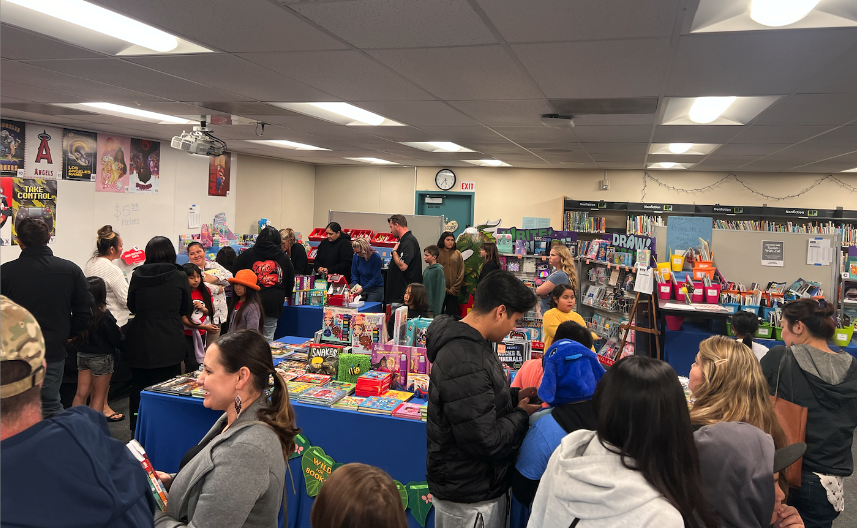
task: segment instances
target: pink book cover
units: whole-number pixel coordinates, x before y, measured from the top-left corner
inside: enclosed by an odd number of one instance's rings
[[[390,388],[394,390],[405,390],[407,382],[407,374],[411,347],[386,344],[377,344],[373,346],[373,351],[371,359],[371,365],[372,369],[382,372],[389,372],[393,373],[393,379]]]
[[[427,349],[423,347],[411,347],[409,357],[408,373],[421,374],[430,374],[431,364],[427,357]]]
[[[392,414],[395,417],[405,418],[417,420],[421,420],[421,413],[420,409],[421,405],[405,402],[407,403],[403,403],[394,410]]]

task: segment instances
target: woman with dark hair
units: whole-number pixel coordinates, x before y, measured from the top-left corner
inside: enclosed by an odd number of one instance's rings
[[[186,273],[176,263],[176,253],[172,243],[167,237],[157,236],[150,240],[145,249],[146,262],[134,270],[130,283],[127,304],[135,317],[129,321],[126,331],[126,357],[131,369],[131,390],[129,405],[131,431],[135,430],[141,391],[147,387],[167,380],[181,374],[181,365],[185,355],[185,340],[183,318],[188,318],[193,312],[190,287]]]
[[[753,338],[759,327],[759,320],[757,314],[742,310],[740,310],[731,317],[731,326],[737,340],[741,341],[745,345],[750,348],[758,360],[762,359],[769,349],[753,340]]]
[[[459,305],[458,298],[464,278],[464,261],[462,255],[456,248],[455,238],[453,233],[448,231],[441,234],[437,244],[439,251],[437,263],[442,265],[446,281],[446,296],[444,302],[444,313],[454,316],[459,316]]]
[[[349,463],[337,469],[325,482],[312,507],[310,518],[312,528],[341,528],[347,526],[353,526],[379,528],[404,528],[408,526],[400,495],[392,478],[380,468],[358,463]]]
[[[352,279],[351,274],[351,270],[354,253],[351,244],[351,237],[346,233],[342,232],[341,226],[336,222],[332,222],[327,225],[326,230],[327,238],[320,243],[313,263],[315,271],[318,273],[337,274],[345,276],[346,280],[350,283]]]
[[[213,528],[265,528],[276,526],[281,503],[285,511],[285,488],[287,459],[295,449],[294,437],[299,433],[285,382],[275,371],[268,342],[256,330],[242,330],[221,336],[206,352],[204,367],[199,379],[206,393],[203,403],[206,408],[225,412],[198,444],[190,449],[182,458],[177,475],[157,472],[170,494],[166,512],[155,511],[155,526],[174,528],[185,526]],[[269,398],[267,390],[270,377],[274,380],[274,388]]]
[[[107,288],[104,280],[99,277],[87,277],[90,291],[94,297],[93,316],[86,331],[73,338],[72,343],[77,353],[78,380],[76,392],[72,406],[87,405],[88,399],[90,408],[104,413],[107,420],[111,422],[124,420],[124,415],[116,412],[107,413],[107,400],[111,376],[114,370],[114,355],[123,342],[123,337],[116,320],[107,307]]]
[[[620,360],[604,374],[597,386],[592,402],[597,422],[597,431],[577,430],[564,437],[548,464],[535,497],[528,528],[567,528],[581,520],[581,528],[592,519],[601,527],[626,526],[668,528],[717,528],[717,523],[705,498],[701,493],[699,463],[686,401],[676,374],[667,363],[643,356],[630,356]]]
[[[257,284],[257,278],[251,270],[240,270],[235,277],[228,279],[233,288],[236,300],[235,309],[230,316],[229,325],[232,332],[244,329],[258,330],[261,334],[264,330],[264,312],[258,292],[260,288]]]
[[[302,244],[296,240],[295,231],[291,228],[280,229],[281,241],[281,247],[291,260],[294,268],[295,275],[306,275],[310,273],[312,268],[309,265],[306,250]]]
[[[500,264],[499,255],[497,250],[496,243],[490,242],[481,243],[480,250],[480,255],[483,260],[483,263],[477,284],[489,273],[501,268]]]
[[[264,337],[273,342],[278,322],[283,310],[283,306],[286,298],[291,296],[294,286],[294,271],[291,260],[281,249],[281,237],[279,231],[271,226],[265,226],[259,235],[253,247],[244,251],[236,258],[232,271],[236,275],[240,270],[248,269],[254,272],[257,278],[257,284],[260,288],[260,296],[265,315]]]
[[[803,458],[800,488],[791,488],[788,503],[798,510],[807,527],[829,527],[844,508],[843,478],[853,474],[852,443],[857,421],[857,361],[845,351],[834,352],[828,345],[836,327],[833,317],[834,308],[823,300],[801,299],[784,304],[782,312],[782,337],[787,346],[775,346],[761,359],[761,367],[773,394],[807,409],[805,441],[807,447]]]
[[[204,286],[209,291],[214,311],[208,317],[208,322],[217,326],[216,331],[207,333],[205,343],[210,344],[214,342],[221,333],[221,325],[227,321],[229,315],[226,294],[226,288],[229,284],[228,279],[232,277],[232,272],[218,263],[207,260],[205,250],[200,242],[195,241],[187,244],[187,251],[189,262],[197,266],[201,271],[201,279]]]

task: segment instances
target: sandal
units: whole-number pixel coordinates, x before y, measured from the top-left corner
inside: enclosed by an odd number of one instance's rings
[[[121,421],[125,419],[125,417],[122,413],[116,412],[115,412],[109,416],[105,415],[106,420],[109,422],[117,422]]]

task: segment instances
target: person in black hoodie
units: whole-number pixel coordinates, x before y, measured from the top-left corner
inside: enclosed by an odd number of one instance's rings
[[[82,270],[73,262],[56,257],[47,245],[50,239],[50,231],[42,219],[26,218],[17,223],[16,236],[22,251],[18,259],[3,264],[0,268],[0,292],[32,313],[41,326],[45,341],[47,369],[41,391],[42,411],[46,419],[63,412],[60,391],[67,354],[65,342],[86,329],[92,317],[93,298]]]
[[[260,287],[260,296],[265,315],[265,329],[264,336],[269,341],[273,341],[279,319],[283,311],[283,306],[286,298],[291,296],[294,286],[294,269],[291,261],[281,248],[282,241],[279,231],[271,226],[266,226],[259,235],[254,247],[242,252],[235,261],[232,271],[234,276],[239,270],[246,269],[252,270],[257,275],[257,283]]]
[[[170,379],[181,374],[181,366],[186,350],[184,325],[195,326],[189,318],[193,311],[191,293],[186,273],[176,263],[176,253],[172,243],[167,237],[157,236],[149,241],[145,249],[146,259],[143,265],[135,269],[130,282],[127,303],[128,308],[135,316],[126,327],[126,356],[131,369],[131,391],[129,400],[130,430],[135,430],[140,400],[140,392],[147,387]]]
[[[536,394],[536,388],[510,389],[501,364],[492,344],[501,342],[536,304],[537,298],[521,281],[507,271],[498,271],[486,277],[477,292],[472,311],[459,322],[447,315],[437,316],[427,330],[427,356],[432,363],[427,420],[427,479],[436,513],[435,523],[447,527],[471,528],[480,516],[486,528],[504,526],[508,511],[505,496],[510,484],[515,457],[528,429],[528,417],[541,406],[528,403]]]
[[[325,272],[329,275],[336,274],[343,275],[350,284],[351,280],[351,269],[354,253],[351,244],[351,237],[346,233],[342,232],[341,226],[336,222],[332,222],[327,225],[326,230],[327,238],[319,244],[317,253],[314,262],[314,267],[316,272]]]
[[[312,268],[308,263],[308,259],[306,250],[302,244],[296,240],[295,231],[291,228],[280,229],[281,241],[281,248],[289,257],[293,265],[295,275],[306,275],[311,273]]]
[[[782,311],[782,338],[788,346],[774,346],[761,360],[761,367],[773,394],[807,409],[805,440],[807,447],[803,458],[800,488],[792,488],[787,502],[798,510],[807,527],[828,527],[844,508],[843,478],[853,474],[852,444],[857,421],[857,360],[845,351],[836,352],[830,349],[827,342],[835,333],[834,306],[811,299],[801,299],[785,304]]]

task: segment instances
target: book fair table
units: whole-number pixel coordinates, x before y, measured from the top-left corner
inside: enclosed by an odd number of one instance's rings
[[[296,336],[311,339],[318,330],[322,327],[323,319],[323,311],[324,307],[320,306],[300,305],[284,305],[282,314],[279,320],[277,328],[275,332],[275,339],[279,339],[284,336]],[[371,313],[379,313],[383,311],[382,304],[377,302],[368,302],[358,309],[358,312]]]
[[[368,414],[292,402],[298,424],[311,446],[319,448],[336,463],[358,462],[380,467],[405,486],[409,483],[425,481],[426,441],[426,425],[423,421]],[[141,398],[135,438],[145,448],[154,467],[160,471],[175,472],[184,453],[199,442],[222,412],[204,408],[202,399],[144,391]],[[289,460],[290,476],[286,475],[288,523],[279,526],[310,528],[310,512],[314,499],[308,495],[301,456]],[[306,339],[302,337],[284,337],[278,341],[293,344],[303,343]],[[419,524],[408,509],[406,517],[411,528],[419,528]],[[428,513],[425,526],[434,527],[434,509]]]

